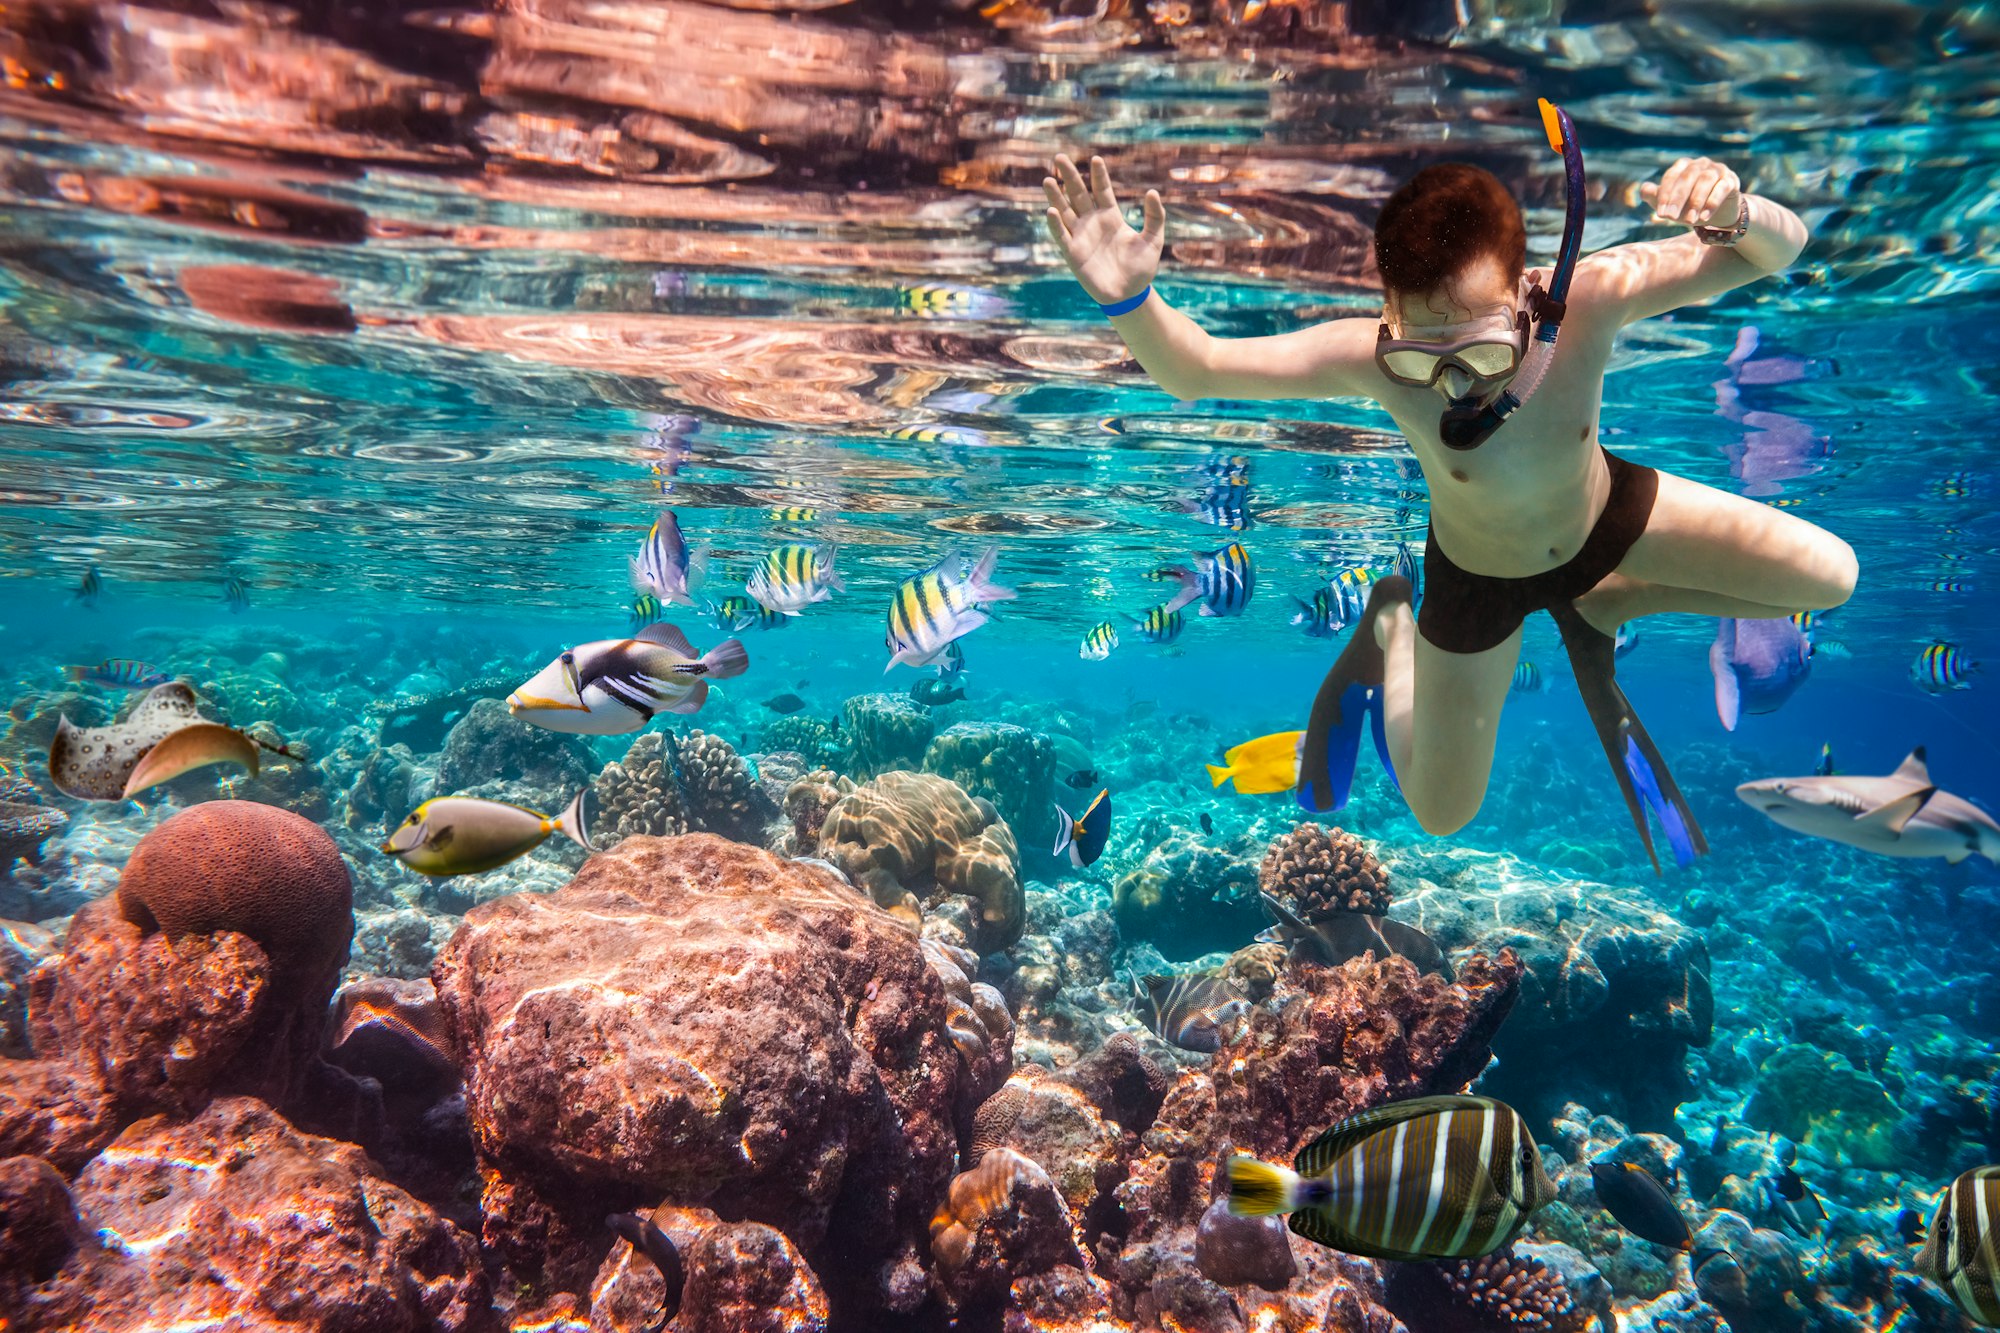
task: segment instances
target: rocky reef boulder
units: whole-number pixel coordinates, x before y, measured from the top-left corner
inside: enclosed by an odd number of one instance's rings
[[[578,1291],[598,1267],[610,1242],[605,1213],[655,1202],[717,1206],[783,1231],[827,1282],[831,1300],[865,1320],[871,1311],[914,1309],[928,1291],[920,1259],[958,1156],[956,1124],[995,1088],[990,1066],[969,1074],[952,1036],[953,1005],[913,931],[827,871],[704,834],[669,838],[635,837],[590,860],[572,882],[552,895],[519,895],[473,909],[433,970],[440,1001],[464,1052],[466,1093],[484,1178],[487,1239],[521,1272]]]
[[[1391,865],[1401,886],[1393,915],[1429,933],[1446,951],[1514,949],[1526,967],[1516,1015],[1494,1045],[1501,1062],[1481,1087],[1516,1106],[1533,1122],[1545,1123],[1573,1098],[1642,1129],[1673,1131],[1673,1110],[1689,1093],[1686,1051],[1710,1041],[1715,1009],[1709,952],[1702,936],[1632,891],[1573,880],[1552,880],[1505,855],[1456,849],[1447,853],[1408,856]]]
[[[859,777],[871,777],[892,770],[912,770],[919,767],[933,734],[934,722],[930,711],[903,694],[875,693],[849,697],[843,708],[842,720],[848,746],[844,771]]]
[[[590,784],[597,767],[587,746],[577,738],[539,728],[514,718],[500,699],[482,698],[473,703],[447,734],[437,762],[433,795],[472,794],[512,801],[552,813],[562,809],[580,787]]]
[[[44,1223],[37,1255],[44,1268],[61,1249],[61,1266],[18,1296],[26,1327],[86,1327],[99,1333],[167,1328],[277,1328],[328,1333],[498,1330],[490,1293],[473,1240],[379,1175],[359,1147],[302,1134],[254,1098],[224,1098],[186,1122],[158,1116],[135,1123],[77,1176],[68,1201],[56,1195],[46,1174],[13,1173],[36,1188]],[[52,1228],[70,1242],[59,1248],[48,1235]]]
[[[935,735],[925,752],[922,769],[951,780],[973,797],[990,801],[1020,844],[1041,852],[1053,847],[1055,835],[1053,793],[1059,751],[1050,739],[1025,727],[1002,723],[960,722]]]
[[[1267,923],[1259,898],[1259,866],[1191,830],[1176,827],[1115,884],[1112,907],[1120,930],[1126,938],[1152,941],[1169,958],[1184,959],[1239,946]]]

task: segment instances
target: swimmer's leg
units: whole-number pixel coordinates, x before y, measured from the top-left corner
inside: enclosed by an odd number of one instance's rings
[[[1575,608],[1591,626],[1605,633],[1615,633],[1618,626],[1648,615],[1679,613],[1743,619],[1776,619],[1794,614],[1791,608],[1730,598],[1704,590],[1647,583],[1615,573],[1606,577],[1588,594],[1575,600]]]
[[[1387,737],[1404,797],[1422,828],[1436,836],[1456,832],[1476,816],[1486,791],[1494,755],[1498,725],[1519,656],[1523,632],[1519,626],[1496,647],[1477,653],[1451,653],[1423,639],[1408,605],[1388,609],[1377,621],[1377,636],[1386,652],[1385,703]]]
[[[1680,590],[1680,595],[1654,591],[1634,600],[1634,610],[1614,620],[1611,595],[1599,600],[1596,592],[1578,600],[1578,609],[1600,630],[1637,614],[1674,611],[1745,618],[1772,618],[1842,605],[1853,592],[1859,565],[1852,548],[1838,537],[1787,512],[1660,471],[1657,494],[1646,528],[1617,567],[1616,576],[1658,589]]]

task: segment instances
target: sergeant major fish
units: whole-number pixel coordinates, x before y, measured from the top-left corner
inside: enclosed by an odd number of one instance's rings
[[[1143,639],[1154,644],[1165,645],[1173,643],[1180,635],[1184,627],[1184,618],[1181,612],[1163,604],[1150,609],[1142,615],[1133,619],[1133,626]]]
[[[835,548],[789,544],[778,547],[766,555],[746,581],[746,590],[761,606],[793,617],[813,603],[829,600],[834,590],[845,591],[845,585],[834,568]]]
[[[589,851],[596,852],[588,830],[591,787],[584,786],[561,815],[553,819],[525,807],[479,798],[452,796],[429,799],[412,812],[378,848],[427,876],[438,877],[485,872],[517,859],[559,831]]]
[[[223,582],[223,601],[233,613],[240,613],[248,609],[250,602],[247,586],[241,578],[229,575]]]
[[[1109,621],[1097,624],[1085,633],[1079,647],[1079,657],[1084,660],[1104,661],[1118,645],[1119,640],[1115,626]]]
[[[1314,1139],[1297,1156],[1291,1170],[1239,1155],[1228,1161],[1229,1211],[1242,1215],[1288,1214],[1288,1224],[1295,1233],[1333,1249],[1367,1257],[1396,1260],[1479,1257],[1510,1243],[1532,1215],[1557,1197],[1526,1123],[1510,1106],[1484,1097],[1436,1096],[1393,1103],[1349,1117]]]
[[[171,677],[149,663],[133,659],[109,658],[91,666],[79,665],[64,666],[63,671],[69,681],[135,691],[144,691],[169,682]]]
[[[891,654],[885,671],[901,663],[920,667],[937,661],[949,644],[986,624],[990,617],[985,607],[991,602],[1013,598],[1016,592],[991,582],[999,550],[989,547],[967,571],[956,553],[951,553],[928,570],[903,582],[889,606],[885,642]]]
[[[573,734],[608,735],[637,731],[661,712],[694,713],[705,703],[710,680],[730,679],[748,669],[748,654],[739,640],[731,638],[700,656],[677,626],[656,622],[627,639],[589,642],[565,651],[507,697],[507,707],[513,716],[549,730]]]
[[[1358,620],[1363,612],[1374,577],[1370,571],[1360,566],[1341,571],[1309,601],[1293,597],[1299,608],[1289,620],[1292,625],[1302,627],[1307,637],[1330,638]]]
[[[788,622],[784,613],[767,608],[748,596],[736,595],[724,599],[719,603],[704,603],[704,610],[716,628],[729,632],[740,632],[753,628],[769,630],[781,627]]]
[[[1240,543],[1233,542],[1211,552],[1197,555],[1195,571],[1179,566],[1168,566],[1155,571],[1150,577],[1178,582],[1182,589],[1166,604],[1168,609],[1177,611],[1197,601],[1202,616],[1223,617],[1242,615],[1254,590],[1254,569],[1248,553]]]
[[[1969,676],[1982,670],[1981,663],[1970,659],[1962,648],[1954,643],[1938,641],[1925,648],[1912,663],[1910,674],[1912,681],[1927,693],[1938,693],[1948,690],[1962,690],[1971,688]]]

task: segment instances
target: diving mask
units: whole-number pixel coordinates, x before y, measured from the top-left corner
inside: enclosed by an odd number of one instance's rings
[[[1471,320],[1447,326],[1400,329],[1385,310],[1375,349],[1376,362],[1389,379],[1412,388],[1437,387],[1442,379],[1450,397],[1460,398],[1479,388],[1482,393],[1511,378],[1519,368],[1529,341],[1529,315],[1523,307],[1497,306]]]

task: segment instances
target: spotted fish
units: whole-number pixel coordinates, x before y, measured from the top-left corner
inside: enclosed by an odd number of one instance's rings
[[[1931,1221],[1928,1238],[1912,1264],[1915,1270],[1943,1287],[1968,1317],[1985,1326],[2000,1326],[2000,1276],[1997,1272],[1995,1223],[2000,1220],[2000,1166],[1987,1165],[1965,1172],[1954,1181],[1940,1201]]]
[[[1556,1198],[1525,1120],[1509,1106],[1485,1097],[1436,1096],[1397,1102],[1352,1116],[1319,1135],[1296,1156],[1292,1171],[1240,1155],[1228,1161],[1229,1210],[1242,1215],[1289,1214],[1288,1224],[1295,1233],[1333,1249],[1367,1257],[1395,1260],[1483,1257],[1509,1243],[1534,1213]]]
[[[254,774],[256,747],[241,733],[201,716],[193,688],[177,680],[151,689],[124,720],[104,727],[79,728],[62,716],[49,755],[49,771],[58,790],[78,799],[117,801],[140,789],[210,763],[228,761],[241,763]],[[199,728],[142,769],[152,751],[180,731]],[[145,779],[138,787],[130,785],[135,776]]]

